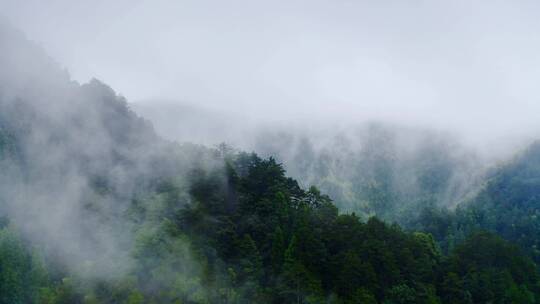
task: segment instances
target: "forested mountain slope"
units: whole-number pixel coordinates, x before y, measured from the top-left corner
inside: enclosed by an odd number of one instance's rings
[[[479,155],[471,145],[463,142],[454,134],[436,130],[381,121],[334,124],[323,122],[313,125],[300,119],[296,124],[257,122],[225,112],[209,111],[194,105],[183,105],[157,100],[146,101],[134,105],[137,112],[152,119],[155,123],[157,131],[165,137],[181,141],[194,141],[209,144],[224,142],[238,148],[255,152],[264,157],[273,157],[284,166],[288,174],[297,180],[303,187],[316,186],[331,196],[341,212],[355,212],[363,218],[375,215],[389,221],[402,222],[416,216],[418,209],[427,205],[452,208],[475,193],[483,180],[486,168],[491,161],[484,155]]]
[[[416,229],[431,231],[442,243],[443,247],[450,247],[472,231],[480,229],[488,230],[498,234],[510,241],[517,243],[537,261],[540,261],[540,221],[539,217],[540,207],[540,143],[535,142],[512,160],[492,170],[490,177],[477,196],[463,203],[454,212],[438,209],[425,209]]]
[[[349,128],[317,132],[285,131],[281,132],[269,130],[258,135],[253,149],[266,156],[274,156],[285,165],[289,173],[304,185],[314,185],[330,195],[341,211],[354,212],[367,218],[375,215],[388,221],[402,222],[416,215],[418,209],[427,206],[447,207],[452,208],[476,190],[483,177],[485,163],[473,152],[449,134],[422,129],[382,123],[372,123]]]
[[[492,234],[481,232],[472,234],[448,253],[441,253],[430,233],[406,231],[375,218],[363,221],[355,214],[339,213],[331,199],[315,187],[305,189],[287,175],[282,165],[272,158],[262,158],[252,153],[234,152],[225,146],[214,149],[193,145],[167,142],[155,135],[150,124],[132,112],[123,98],[98,80],[82,85],[76,83],[37,47],[9,28],[0,26],[0,167],[0,303],[369,303],[535,303],[540,296],[540,280],[536,264],[516,247]],[[365,162],[379,163],[377,153]]]

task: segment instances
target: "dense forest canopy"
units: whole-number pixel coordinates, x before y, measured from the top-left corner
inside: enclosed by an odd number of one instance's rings
[[[371,126],[359,149],[349,149],[356,138],[344,137],[328,144],[314,143],[304,138],[268,137],[259,143],[265,155],[238,151],[225,144],[215,147],[169,142],[156,135],[151,124],[130,109],[125,99],[97,79],[80,86],[42,51],[16,31],[2,25],[0,29],[0,277],[0,304],[35,303],[438,303],[536,303],[540,301],[539,238],[540,145],[534,144],[514,160],[487,173],[475,165],[474,156],[448,153],[447,144],[428,134],[420,137],[412,152],[406,151],[398,136],[382,127]],[[282,161],[297,179],[289,178]]]
[[[155,104],[134,104],[134,109],[155,121],[156,132],[168,138],[214,144],[224,141],[242,150],[255,152],[263,157],[273,157],[283,165],[289,175],[297,180],[304,188],[314,185],[330,196],[342,212],[355,212],[364,219],[374,216],[401,223],[417,215],[418,206],[429,204],[440,207],[453,207],[475,195],[489,167],[494,164],[499,156],[487,155],[451,132],[424,127],[402,125],[385,121],[363,121],[339,124],[323,123],[316,125],[298,123],[258,124],[249,121],[238,124],[239,119],[226,112],[215,112],[187,105],[177,105],[157,100]]]

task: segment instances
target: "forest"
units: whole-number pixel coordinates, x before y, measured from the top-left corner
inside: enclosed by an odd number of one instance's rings
[[[9,27],[0,27],[0,177],[0,304],[37,303],[359,303],[540,303],[540,143],[534,143],[510,160],[486,171],[476,167],[473,157],[449,155],[443,145],[427,139],[414,154],[392,154],[401,147],[392,143],[392,133],[384,128],[372,127],[366,141],[369,148],[335,161],[330,150],[313,151],[305,140],[298,155],[272,151],[274,139],[261,137],[259,144],[266,144],[263,155],[222,144],[211,147],[165,140],[156,134],[151,123],[133,112],[126,100],[98,79],[82,85],[76,82],[38,47]],[[409,188],[399,181],[415,182]],[[456,181],[462,173],[468,179]]]

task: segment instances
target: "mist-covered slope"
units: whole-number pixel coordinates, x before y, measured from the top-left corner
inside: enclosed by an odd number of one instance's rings
[[[158,132],[166,137],[182,141],[193,141],[215,144],[224,142],[236,148],[255,152],[265,157],[273,157],[283,164],[289,174],[305,187],[316,186],[331,197],[342,212],[355,212],[365,218],[375,215],[389,221],[401,222],[416,215],[418,208],[429,206],[453,208],[464,200],[474,195],[483,180],[488,161],[469,145],[462,142],[456,135],[438,130],[384,122],[359,122],[355,124],[325,124],[305,126],[275,122],[258,124],[246,118],[220,112],[205,111],[194,106],[182,106],[157,102],[153,105],[147,101],[136,106],[137,111],[155,120]]]
[[[107,86],[97,80],[81,85],[70,80],[69,75],[37,46],[26,40],[21,33],[4,26],[0,30],[1,55],[0,60],[0,140],[2,171],[0,175],[0,212],[22,231],[26,238],[49,249],[51,257],[58,256],[58,262],[69,268],[80,267],[86,263],[85,275],[114,275],[116,271],[123,271],[130,263],[129,251],[134,241],[132,222],[125,215],[135,195],[152,190],[158,180],[184,175],[199,162],[211,167],[212,162],[204,158],[210,151],[193,146],[180,148],[157,137],[150,123],[139,117],[129,109],[125,100]]]
[[[514,159],[497,170],[494,177],[490,180],[485,188],[473,202],[463,208],[469,208],[469,212],[474,214],[476,225],[495,232],[507,239],[513,241],[521,246],[534,257],[536,261],[540,261],[540,151],[540,143],[536,142],[529,147]]]
[[[420,206],[436,206],[452,208],[474,191],[482,177],[485,163],[472,151],[448,134],[417,128],[406,128],[402,126],[380,123],[373,123],[324,133],[308,132],[300,133],[267,131],[257,137],[255,150],[264,155],[274,155],[283,162],[289,173],[305,185],[314,185],[330,195],[342,211],[356,212],[365,216],[377,216],[390,221],[399,221],[414,215]]]
[[[429,231],[440,240],[443,247],[450,248],[460,241],[472,231],[481,229],[491,231],[500,235],[510,241],[517,243],[537,261],[540,261],[540,221],[539,217],[540,203],[540,146],[537,141],[512,159],[491,170],[489,177],[477,195],[460,204],[455,211],[426,208],[419,219],[417,229]]]
[[[459,174],[463,158],[443,153],[445,145],[427,143],[412,147],[400,144],[392,132],[377,129],[368,131],[360,148],[347,144],[347,137],[329,137],[330,141],[291,141],[287,151],[271,134],[263,135],[280,149],[274,154],[287,163],[286,168],[273,158],[235,151],[226,146],[215,148],[166,141],[156,136],[150,124],[130,110],[125,100],[97,79],[82,85],[75,82],[37,47],[16,31],[0,25],[0,131],[0,304],[43,303],[484,303],[535,303],[540,296],[540,278],[536,264],[516,247],[492,234],[476,233],[469,235],[450,253],[441,253],[430,233],[406,231],[375,218],[363,220],[354,214],[339,213],[331,198],[315,187],[307,187],[287,175],[285,168],[305,178],[305,184],[318,184],[337,196],[346,190],[354,194],[346,202],[357,203],[362,212],[379,214],[389,219],[407,206],[411,209],[420,202],[437,205],[447,195],[464,192],[451,181]],[[338,191],[325,185],[335,176]],[[402,190],[401,178],[414,185]],[[271,145],[260,149],[269,155],[273,154]]]

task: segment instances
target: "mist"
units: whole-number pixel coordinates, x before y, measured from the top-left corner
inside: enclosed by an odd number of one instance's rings
[[[126,302],[245,303],[345,303],[359,295],[381,303],[413,285],[417,294],[447,292],[429,277],[449,265],[438,264],[461,242],[477,227],[495,231],[508,241],[514,241],[513,219],[503,223],[504,216],[488,214],[485,205],[499,213],[498,200],[515,203],[512,216],[526,216],[534,225],[536,210],[520,208],[536,199],[538,144],[530,145],[540,137],[540,106],[537,80],[540,76],[539,4],[535,2],[471,1],[387,1],[167,1],[30,1],[0,0],[0,264],[2,251],[17,248],[7,241],[20,238],[31,262],[35,254],[44,260],[51,279],[18,302],[36,302],[42,286],[47,286],[50,302],[113,303]],[[386,276],[369,253],[381,249],[394,259],[380,264],[395,265],[402,278],[419,264],[432,267],[404,281],[372,283]],[[349,262],[373,281],[346,289]],[[540,261],[535,241],[521,237],[516,241],[533,261]],[[529,281],[518,286],[525,296],[538,285],[534,274]],[[371,244],[348,242],[347,232],[356,240],[375,239]],[[393,240],[401,240],[405,251],[393,246]]]
[[[234,128],[247,121],[281,124],[355,124],[361,121],[380,121],[440,129],[455,133],[487,151],[497,151],[538,136],[540,105],[537,101],[538,89],[535,82],[540,72],[540,45],[536,34],[539,24],[536,14],[538,4],[533,1],[506,2],[502,1],[457,1],[451,2],[415,1],[411,3],[370,1],[275,1],[268,3],[245,1],[114,1],[71,2],[12,1],[2,0],[0,10],[10,22],[24,31],[67,68],[76,80],[84,82],[95,77],[109,84],[130,101],[146,107],[159,108],[163,102],[207,109],[236,117],[226,122]]]
[[[145,245],[153,241],[162,229],[161,224],[166,203],[171,200],[177,208],[190,204],[191,171],[195,169],[203,172],[217,170],[223,166],[223,162],[212,156],[212,151],[193,145],[181,145],[165,141],[156,135],[150,122],[136,115],[128,106],[126,100],[100,81],[94,79],[84,84],[78,83],[38,46],[27,40],[22,33],[4,23],[0,23],[0,110],[0,210],[2,241],[6,240],[6,231],[17,231],[24,243],[47,263],[47,269],[53,268],[64,277],[70,275],[67,285],[82,289],[104,281],[127,282],[125,286],[131,286],[128,275],[136,273],[138,264],[133,261],[144,256]],[[160,274],[159,280],[146,273],[146,280],[157,286],[165,286],[178,279],[201,274],[200,262],[194,260],[188,241],[161,236],[159,245],[166,244],[176,253],[183,252],[180,257],[168,257],[168,249],[161,251],[174,265],[167,266],[169,272]],[[176,194],[166,199],[155,188],[173,178],[176,182]],[[202,286],[192,282],[191,291]],[[29,286],[24,292],[32,293]],[[24,301],[38,301],[33,298]]]

